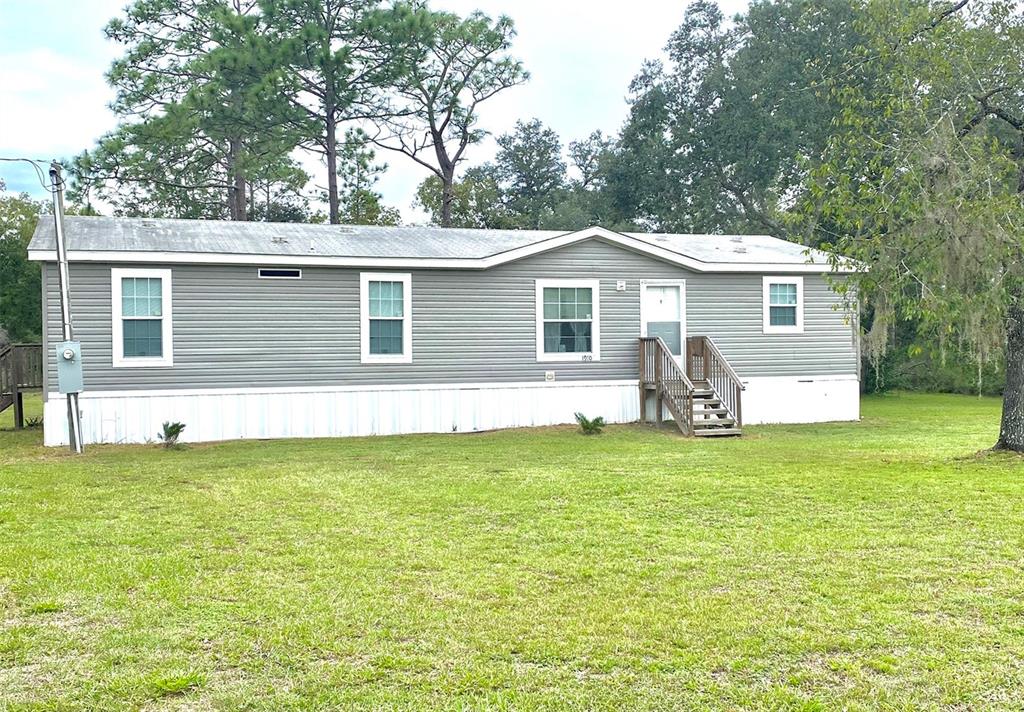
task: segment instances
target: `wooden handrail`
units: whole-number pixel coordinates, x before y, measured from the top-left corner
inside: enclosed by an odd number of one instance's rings
[[[13,392],[15,379],[14,376],[14,366],[10,348],[0,351],[0,395]]]
[[[729,375],[737,382],[740,383],[741,388],[746,389],[742,385],[741,379],[728,361],[722,354],[713,340],[710,337],[704,336],[706,346],[710,349]]]
[[[654,344],[656,343],[662,352],[671,357],[672,362],[676,364],[675,368],[678,372],[679,377],[682,378],[691,389],[695,388],[693,382],[682,369],[680,365],[676,362],[674,357],[664,341],[661,337],[640,337],[641,347],[643,350],[644,345],[649,343]],[[644,378],[645,382],[649,384],[654,382],[654,378]],[[653,369],[648,372],[653,374]],[[643,358],[640,362],[643,363]],[[653,367],[653,360],[651,363]]]
[[[720,400],[738,427],[742,425],[742,400],[741,393],[745,389],[739,376],[710,338],[705,336],[687,338],[687,373],[693,381],[704,381]]]
[[[685,434],[693,435],[693,397],[694,385],[686,373],[678,363],[661,337],[641,337],[639,341],[640,354],[641,410],[644,406],[644,392],[646,386],[654,386],[657,402],[657,421],[661,421],[661,408],[663,403],[667,407],[680,428]]]

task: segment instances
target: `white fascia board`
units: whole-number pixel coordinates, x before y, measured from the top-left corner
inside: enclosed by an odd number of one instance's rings
[[[183,264],[211,264],[280,266],[372,268],[391,269],[426,269],[483,270],[522,258],[526,255],[498,260],[494,257],[452,259],[416,258],[311,257],[286,255],[250,255],[210,253],[103,251],[68,251],[69,262]],[[833,269],[827,265],[811,263],[701,263],[667,251],[666,255],[656,254],[653,250],[638,249],[643,252],[696,272],[713,273],[829,273],[844,274],[856,271],[852,269]],[[41,262],[57,262],[51,251],[29,251],[29,260]]]
[[[262,255],[165,251],[91,251],[69,250],[68,259],[73,262],[105,262],[213,264],[313,266],[368,268],[435,269],[486,269],[589,239],[597,238],[697,272],[782,272],[807,273],[849,272],[845,269],[834,270],[831,265],[811,263],[725,263],[703,262],[642,240],[598,227],[576,231],[482,258],[349,257],[314,255]],[[29,259],[35,261],[56,261],[56,252],[49,250],[29,250]]]

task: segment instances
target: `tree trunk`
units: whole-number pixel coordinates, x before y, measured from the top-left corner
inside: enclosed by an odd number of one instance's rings
[[[431,122],[431,134],[435,153],[442,182],[441,219],[441,227],[452,227],[452,208],[454,201],[454,177],[458,154],[456,156],[456,160],[452,160],[448,153],[443,133]]]
[[[239,166],[239,158],[241,150],[241,142],[237,140],[229,140],[228,169],[232,184],[228,189],[228,204],[230,219],[237,221],[247,221],[246,188],[246,179]]]
[[[454,201],[454,170],[444,170],[442,180],[441,227],[452,227],[452,208]]]
[[[340,218],[337,169],[337,123],[335,115],[335,104],[332,96],[329,92],[324,103],[326,139],[326,146],[325,157],[328,175],[328,186],[329,220],[331,224],[340,224]]]
[[[1024,452],[1024,289],[1019,289],[1012,293],[1007,315],[1006,334],[1006,383],[1003,396],[1003,406],[1000,433],[995,449]]]
[[[237,168],[234,177],[234,185],[233,192],[235,200],[233,219],[239,221],[248,221],[247,200],[247,184],[245,176]]]

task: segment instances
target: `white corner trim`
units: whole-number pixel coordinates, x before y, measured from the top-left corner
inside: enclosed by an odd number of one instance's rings
[[[412,364],[412,273],[362,272],[360,276],[360,361],[365,364]],[[403,354],[370,354],[369,313],[369,285],[371,281],[386,281],[401,282],[403,286]]]
[[[763,277],[762,308],[763,334],[796,334],[804,332],[804,286],[803,277],[797,276],[774,276],[768,275]],[[782,326],[770,324],[770,288],[771,284],[791,284],[796,286],[797,295],[796,312],[796,324]]]
[[[111,268],[112,366],[113,368],[165,368],[173,366],[173,325],[172,302],[172,269]],[[125,278],[161,278],[161,322],[163,357],[125,357],[123,351],[124,344],[123,334],[122,299],[121,281]]]
[[[537,362],[600,362],[600,279],[569,279],[547,278],[535,280],[535,320],[536,358]],[[592,350],[587,353],[548,353],[544,351],[544,336],[543,289],[557,287],[591,288],[592,292],[592,303],[593,311],[591,320],[592,324]]]
[[[598,238],[636,252],[642,253],[697,272],[751,273],[781,272],[798,273],[851,273],[855,268],[836,268],[826,263],[731,263],[705,262],[631,236],[598,227],[591,227],[578,231],[567,233],[482,258],[420,258],[344,257],[320,255],[272,255],[163,251],[111,251],[69,250],[68,259],[73,262],[103,262],[221,264],[276,266],[321,266],[394,269],[486,269],[593,238]],[[29,250],[29,259],[35,261],[56,261],[54,250]]]

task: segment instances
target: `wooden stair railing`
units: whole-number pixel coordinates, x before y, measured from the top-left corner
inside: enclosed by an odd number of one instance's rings
[[[640,337],[639,344],[640,387],[640,418],[642,423],[646,418],[646,393],[650,390],[654,391],[656,398],[657,423],[661,420],[663,405],[667,407],[681,432],[685,435],[693,435],[693,398],[695,389],[694,385],[680,366],[663,340],[659,337]]]
[[[693,383],[707,383],[708,387],[720,401],[737,428],[742,427],[742,393],[745,389],[740,378],[711,339],[705,335],[687,338],[686,352],[687,356],[687,374]]]
[[[20,429],[24,426],[23,397],[23,390],[42,388],[43,374],[43,356],[41,344],[11,344],[0,349],[0,413],[13,405],[15,409],[15,428]]]
[[[16,387],[15,383],[17,379],[14,372],[14,365],[13,348],[10,345],[0,348],[0,412],[2,412],[12,405],[15,399]]]
[[[687,339],[685,369],[681,366],[660,337],[641,337],[639,341],[640,403],[640,421],[645,422],[648,393],[654,392],[656,400],[656,423],[662,422],[663,407],[668,409],[683,435],[707,437],[741,435],[741,403],[744,386],[734,370],[709,337],[692,337]]]

